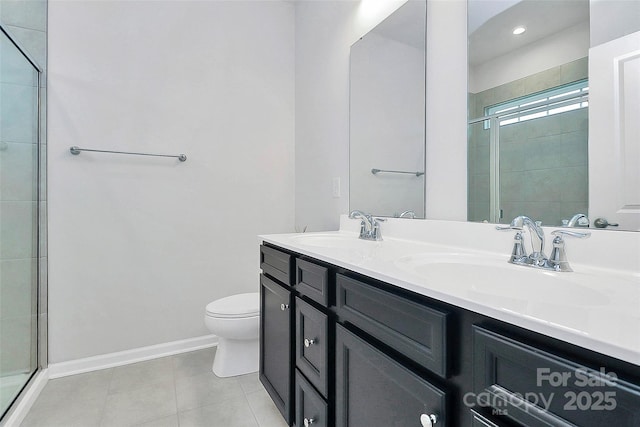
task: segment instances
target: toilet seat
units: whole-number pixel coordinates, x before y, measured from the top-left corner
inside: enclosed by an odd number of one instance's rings
[[[206,315],[209,316],[219,318],[245,318],[259,316],[260,312],[260,293],[243,293],[222,298],[209,303],[206,307]]]

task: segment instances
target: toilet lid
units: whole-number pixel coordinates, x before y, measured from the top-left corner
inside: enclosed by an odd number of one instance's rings
[[[222,298],[209,303],[206,307],[207,314],[214,317],[224,317],[233,318],[259,316],[260,310],[260,294],[256,292],[257,293],[248,293],[238,294]]]

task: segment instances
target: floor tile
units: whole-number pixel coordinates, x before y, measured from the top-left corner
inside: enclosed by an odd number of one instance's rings
[[[236,398],[245,397],[239,381],[235,377],[227,378],[220,378],[211,372],[201,375],[176,379],[176,393],[178,410],[183,411],[217,403]]]
[[[104,409],[101,426],[107,427],[111,426],[118,427],[130,426],[157,419],[177,413],[175,391],[173,380],[168,382],[150,385],[131,391],[124,391],[108,395]]]
[[[178,416],[179,415],[175,414],[170,416],[145,422],[141,424],[138,424],[134,427],[179,427]]]
[[[243,396],[212,405],[202,407],[192,410],[179,413],[179,419],[180,427],[259,427],[252,413],[246,398]]]
[[[76,427],[99,426],[102,415],[112,371],[109,369],[50,380],[41,393],[21,425],[25,427]]]
[[[215,347],[195,351],[176,355],[172,357],[174,372],[176,378],[181,378],[203,374],[212,372],[212,366],[216,349]]]
[[[109,393],[116,393],[124,391],[130,391],[153,384],[163,383],[173,381],[173,370],[171,357],[166,357],[113,368],[113,373],[109,388]]]
[[[247,394],[246,397],[249,403],[251,409],[255,417],[258,421],[259,427],[287,427],[286,422],[266,391],[262,386],[260,390]]]
[[[257,391],[262,389],[262,385],[259,380],[259,376],[257,372],[256,373],[248,374],[236,377],[238,380],[242,388],[245,393],[249,393]]]
[[[285,427],[284,421],[259,382],[257,373],[227,378],[218,378],[211,370],[215,347],[189,353],[98,371],[51,380],[47,384],[24,421],[21,427],[96,427],[100,426],[175,427],[195,426],[212,427]]]

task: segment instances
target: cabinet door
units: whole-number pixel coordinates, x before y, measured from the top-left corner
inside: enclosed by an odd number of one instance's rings
[[[431,415],[437,417],[437,426],[447,426],[447,419],[445,409],[445,393],[340,325],[336,326],[336,427],[401,427],[427,425],[421,422],[421,418],[427,418]]]
[[[296,298],[296,333],[295,346],[296,364],[298,368],[318,390],[325,397],[327,397],[328,387],[327,381],[328,375],[328,357],[329,353],[328,332],[328,316],[299,298]]]
[[[328,406],[326,402],[317,392],[314,388],[304,377],[300,372],[296,370],[295,375],[295,412],[294,427],[307,427],[312,425],[314,427],[331,427],[328,417]]]
[[[291,292],[262,274],[260,278],[261,286],[260,290],[261,300],[260,345],[260,380],[289,425],[291,419],[292,381],[292,363],[291,346],[292,336],[291,332],[292,316],[291,306],[292,302]]]

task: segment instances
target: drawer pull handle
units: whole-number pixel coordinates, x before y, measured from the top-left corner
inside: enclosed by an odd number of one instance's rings
[[[304,339],[304,345],[307,349],[308,348],[312,345],[316,344],[316,339]]]
[[[431,414],[427,415],[428,414],[422,414],[420,418],[420,420],[422,427],[431,427],[437,423],[437,417],[435,414]]]
[[[303,423],[305,427],[308,427],[314,423],[314,419],[312,418],[304,418]]]
[[[289,308],[289,304],[284,304],[284,303],[280,305],[280,309],[283,311],[284,311]]]

